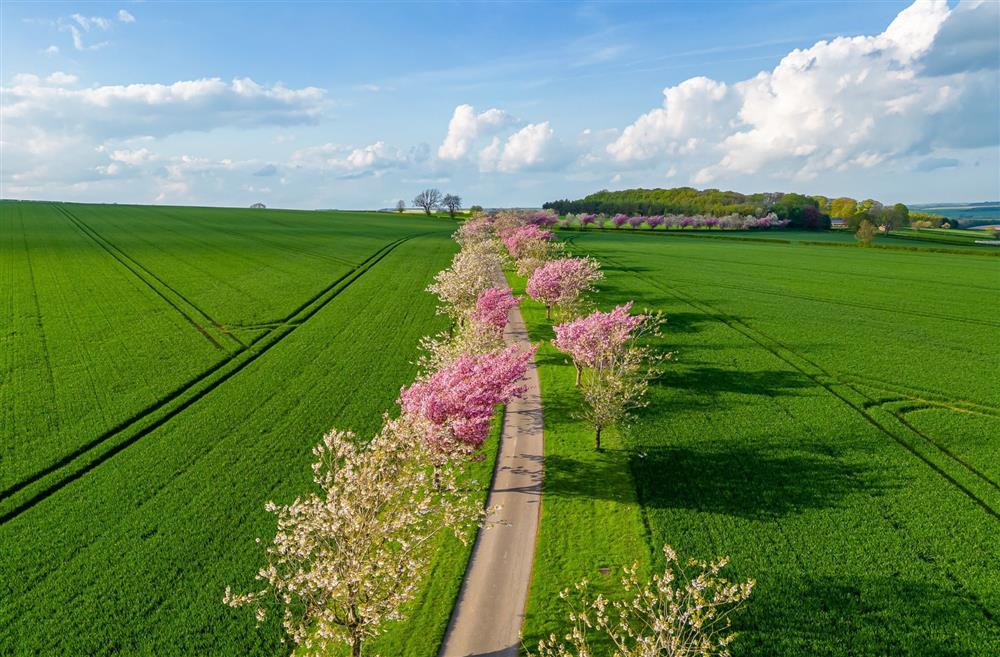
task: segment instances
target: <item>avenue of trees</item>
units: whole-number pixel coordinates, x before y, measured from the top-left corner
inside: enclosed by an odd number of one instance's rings
[[[521,302],[503,282],[503,269],[513,267],[528,279],[527,294],[558,314],[553,345],[571,357],[577,367],[580,415],[595,430],[595,448],[601,450],[601,432],[628,419],[632,410],[645,404],[646,385],[665,356],[639,343],[639,338],[656,334],[663,319],[655,315],[631,315],[631,302],[606,313],[594,309],[586,296],[603,277],[596,259],[568,257],[552,233],[536,224],[538,213],[502,212],[495,215],[478,214],[462,223],[454,236],[461,249],[427,289],[438,298],[438,312],[453,320],[450,329],[420,341],[424,352],[415,381],[400,390],[396,412],[384,412],[381,430],[368,439],[332,428],[314,449],[313,488],[286,505],[269,502],[265,508],[277,517],[277,531],[265,548],[266,564],[258,571],[256,591],[239,592],[226,588],[222,602],[232,607],[251,607],[259,623],[277,608],[288,637],[300,655],[342,654],[363,657],[367,641],[384,633],[387,623],[404,620],[406,609],[431,573],[435,536],[448,532],[465,542],[496,511],[478,504],[462,474],[469,459],[479,457],[497,407],[525,393],[522,379],[537,347],[505,346],[503,335],[511,311]],[[575,626],[562,643],[554,637],[538,645],[541,656],[590,655],[588,634],[595,633],[613,641],[622,657],[655,657],[661,655],[724,655],[734,636],[727,615],[750,597],[754,581],[732,583],[719,575],[726,561],[680,563],[669,546],[664,548],[667,568],[650,581],[639,581],[637,567],[625,568],[623,583],[636,594],[632,602],[585,598],[585,583],[578,585],[585,611],[593,620],[581,624],[579,612],[569,614]],[[438,190],[425,190],[415,202],[426,211],[443,201]]]

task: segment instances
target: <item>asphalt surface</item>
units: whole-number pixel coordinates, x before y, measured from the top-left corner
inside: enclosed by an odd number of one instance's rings
[[[543,464],[543,428],[540,389],[536,365],[531,362],[525,377],[526,393],[507,406],[493,481],[487,504],[502,507],[491,519],[497,525],[479,532],[439,655],[445,657],[517,657],[521,639],[521,631],[531,574],[540,514]],[[508,343],[516,343],[525,348],[531,345],[519,309],[514,308],[505,335]]]

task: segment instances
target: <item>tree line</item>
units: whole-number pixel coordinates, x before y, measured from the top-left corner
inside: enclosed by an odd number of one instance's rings
[[[773,212],[780,220],[787,220],[792,228],[822,229],[831,227],[831,219],[841,219],[854,231],[865,220],[889,230],[910,224],[911,214],[907,206],[901,203],[887,205],[873,199],[858,200],[850,197],[829,198],[821,195],[809,196],[796,193],[770,192],[750,194],[714,189],[699,190],[691,187],[646,189],[640,188],[615,191],[603,190],[576,200],[565,199],[544,203],[543,208],[553,210],[560,214],[579,213],[650,215],[667,215],[672,214],[722,216],[736,214],[760,217]],[[940,226],[948,220],[939,215],[925,215],[921,212],[920,220],[931,221],[931,225]]]

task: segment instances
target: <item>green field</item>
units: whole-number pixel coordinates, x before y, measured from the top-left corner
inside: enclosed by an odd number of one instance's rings
[[[261,508],[266,499],[287,502],[310,485],[311,448],[332,425],[365,434],[375,430],[403,384],[413,379],[418,338],[445,327],[424,287],[453,254],[452,222],[406,215],[3,202],[0,206],[0,302],[5,320],[0,340],[0,436],[0,654],[271,655],[284,653],[279,625],[274,618],[257,631],[251,614],[221,605],[224,586],[249,590],[264,551],[253,539],[273,534],[273,517]],[[396,654],[429,654],[443,633],[467,552],[449,544],[438,561],[429,604],[418,608],[412,624],[384,640]],[[485,486],[489,460],[477,472]]]
[[[793,243],[814,246],[858,246],[853,232],[843,229],[820,231],[790,229],[748,230],[685,229],[613,228],[573,227],[557,229],[570,235],[576,232],[631,233],[665,238],[737,240],[766,243]],[[873,242],[876,247],[891,250],[932,250],[945,252],[958,251],[970,251],[988,255],[1000,255],[1000,249],[994,246],[975,244],[975,239],[984,239],[988,237],[983,231],[970,230],[922,229],[899,229],[887,235],[877,234]]]
[[[549,346],[539,352],[546,425],[545,503],[526,632],[526,644],[565,624],[565,610],[555,593],[585,575],[603,589],[614,590],[614,577],[601,571],[637,560],[658,568],[657,548],[667,541],[686,556],[731,555],[731,576],[757,578],[759,587],[737,624],[742,636],[732,650],[735,655],[1000,655],[1000,519],[1000,352],[995,348],[1000,330],[1000,260],[970,255],[712,239],[670,239],[616,232],[561,232],[575,252],[599,258],[607,276],[596,299],[604,309],[633,298],[638,306],[662,309],[669,317],[660,347],[678,354],[651,389],[650,405],[598,455],[592,449],[593,434],[572,417],[579,403],[568,361]],[[541,306],[527,302],[524,309],[535,340],[552,336]]]
[[[740,617],[735,655],[1000,655],[1000,449],[999,258],[977,256],[972,246],[923,240],[940,232],[953,241],[965,233],[924,230],[879,241],[907,249],[829,248],[854,242],[850,234],[785,232],[664,235],[625,231],[560,231],[573,251],[599,258],[607,277],[595,299],[604,309],[625,301],[663,310],[669,318],[659,348],[675,352],[634,424],[606,437],[606,451],[593,452],[591,432],[575,419],[574,369],[548,344],[538,350],[545,411],[546,474],[542,521],[526,626],[526,644],[566,625],[558,590],[586,575],[597,589],[616,592],[614,568],[638,560],[652,570],[666,541],[686,556],[732,555],[731,577],[756,577],[756,594]],[[0,303],[6,320],[0,338],[0,654],[275,655],[288,653],[275,618],[256,629],[251,613],[222,606],[225,585],[249,591],[273,525],[265,500],[287,502],[309,487],[312,446],[332,425],[369,434],[414,372],[418,338],[446,327],[425,287],[455,251],[450,220],[412,215],[2,202],[0,206]],[[409,610],[411,618],[372,644],[382,655],[433,656],[445,628],[470,549],[444,540],[427,585]],[[536,342],[552,336],[543,308],[527,300],[522,308]],[[470,475],[486,486],[493,463],[491,457],[474,464]]]

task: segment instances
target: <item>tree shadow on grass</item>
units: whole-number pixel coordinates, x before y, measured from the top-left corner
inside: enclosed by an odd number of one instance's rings
[[[742,371],[734,369],[725,369],[713,366],[673,367],[668,366],[661,369],[659,376],[651,382],[653,386],[675,390],[684,390],[704,395],[712,396],[722,393],[737,393],[751,395],[784,396],[793,396],[805,389],[815,388],[817,384],[813,380],[799,372],[788,370],[774,370]]]
[[[766,448],[724,447],[714,448],[665,447],[630,452],[630,463],[640,504],[652,508],[684,509],[756,519],[773,519],[811,509],[835,507],[846,497],[861,492],[883,492],[890,484],[868,467],[847,463],[827,455],[803,452],[791,453]],[[614,493],[605,483],[620,470],[620,456],[608,454],[606,458],[576,458],[554,455],[545,457],[544,495],[614,499]]]
[[[1000,654],[1000,629],[976,603],[952,587],[905,579],[897,573],[887,572],[861,577],[791,579],[777,574],[755,573],[759,585],[744,611],[735,617],[734,628],[742,634],[734,646],[734,653],[746,656],[772,656],[825,655],[849,657],[856,655],[884,655],[922,657],[951,657]]]

